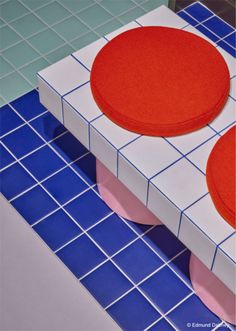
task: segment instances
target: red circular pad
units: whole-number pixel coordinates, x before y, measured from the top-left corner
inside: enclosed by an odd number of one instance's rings
[[[225,220],[235,228],[236,228],[235,207],[235,200],[236,196],[235,185],[236,177],[235,179],[236,163],[235,159],[236,157],[235,153],[236,147],[236,125],[218,140],[210,154],[207,165],[207,170],[206,174],[207,182],[210,194],[216,208]]]
[[[173,136],[193,131],[205,125],[214,119],[221,110],[228,96],[230,79],[228,68],[221,54],[207,41],[191,33],[177,29],[162,27],[153,27],[149,26],[133,29],[120,34],[105,45],[97,55],[93,64],[91,74],[91,87],[94,98],[100,109],[114,122],[122,127],[141,134],[159,136]]]

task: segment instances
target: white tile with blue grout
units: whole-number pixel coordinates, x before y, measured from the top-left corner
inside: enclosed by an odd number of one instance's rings
[[[38,102],[38,94],[36,89],[0,109],[1,122],[5,124],[0,127],[1,169],[1,191],[49,246],[61,259],[99,302],[124,330],[132,329],[139,330],[187,330],[188,322],[211,323],[222,326],[217,329],[229,329],[233,330],[233,326],[224,327],[221,321],[204,306],[192,290],[188,272],[189,253],[181,242],[164,226],[156,227],[142,226],[122,219],[112,212],[102,201],[96,189],[94,157]],[[172,168],[172,154],[181,156],[178,162],[173,156],[173,168],[180,162],[188,164],[188,168],[202,178],[203,165],[198,163],[197,152],[206,144],[217,137],[219,133],[235,121],[233,113],[235,101],[230,97],[222,114],[211,125],[214,130],[209,127],[204,128],[200,136],[192,134],[188,145],[180,141],[163,140],[160,145],[167,144],[171,154],[166,170],[160,172],[160,176]],[[226,283],[230,286],[235,270],[235,257],[234,246],[235,234],[230,236],[229,228],[224,224],[220,239],[211,227],[212,237],[220,245],[216,252],[213,270]],[[191,229],[182,224],[180,231],[198,231],[206,245],[214,245],[206,235],[205,224],[200,218],[195,224],[194,209],[209,199],[209,194],[204,195],[204,187],[193,196],[197,201],[202,193],[203,198],[183,213],[194,219],[186,223]],[[178,233],[181,210],[173,205],[161,192],[155,189],[156,199],[164,208],[158,211],[166,218],[166,224],[174,233]],[[95,110],[96,105],[87,100],[79,104],[80,88],[65,97],[74,112],[78,111],[78,122],[86,115],[86,111],[91,105],[91,111],[88,123],[100,113]],[[200,22],[205,19],[206,9],[203,5],[194,4],[187,12]],[[94,46],[94,54],[85,65],[91,70],[92,59],[99,49]],[[78,86],[72,85],[62,91],[63,95]],[[183,195],[182,208],[189,203],[188,198]],[[232,64],[231,70],[234,70],[232,57],[225,52],[226,56]],[[152,169],[140,169],[151,177]],[[86,49],[80,61],[86,60]],[[135,140],[132,144],[138,144],[143,137]],[[81,86],[81,92],[89,84]],[[150,190],[156,187],[150,183]],[[132,143],[123,149],[131,148]],[[209,330],[208,326],[200,329]],[[230,237],[221,243],[226,236]],[[59,116],[58,109],[54,113]],[[78,109],[76,98],[78,94]],[[80,109],[82,103],[84,108]]]
[[[205,178],[205,170],[202,165],[198,166],[198,161],[194,162],[194,157],[209,139],[219,136],[219,132],[214,127],[214,123],[194,133],[180,137],[163,139],[159,138],[140,137],[117,126],[103,115],[91,122],[91,118],[86,118],[86,105],[77,99],[72,109],[66,108],[66,127],[71,129],[80,141],[86,141],[86,146],[113,173],[158,217],[178,236],[181,234],[181,238],[185,243],[190,241],[183,237],[183,233],[189,233],[180,229],[187,221],[192,222],[190,218],[185,218],[185,222],[181,222],[183,212],[206,195],[208,191]],[[69,83],[63,82],[64,90],[57,96],[59,105],[61,97],[62,104],[66,106],[65,95],[67,99],[74,94],[83,93],[83,89],[88,88],[89,84],[87,83],[93,60],[97,53],[106,42],[106,36],[92,44],[74,53],[70,61],[74,61],[73,66],[78,66],[83,73],[80,82],[75,86]],[[163,25],[188,30],[201,35],[199,31],[189,25],[165,6],[161,6],[133,22],[140,25]],[[47,87],[48,93],[52,92],[51,85],[57,90],[61,82],[55,82],[58,78],[57,73],[52,77],[51,72],[59,71],[60,78],[67,71],[59,62],[39,72],[39,88],[41,100],[50,111],[51,99],[46,97],[44,88]],[[223,25],[223,31],[219,38],[227,37],[227,32],[232,33],[232,28],[222,21],[218,22],[215,15],[203,6],[196,3],[197,9],[192,5],[185,12],[196,17],[196,12],[200,10],[200,20],[204,23],[211,19],[210,23],[206,25],[207,29],[217,23],[217,31]],[[220,117],[224,119],[219,122],[223,130],[235,121],[231,113],[231,97]],[[213,257],[212,252],[212,247],[206,246],[209,251],[204,257],[198,245],[191,245],[191,250],[204,261],[207,266],[211,266]],[[206,226],[203,230],[198,228],[192,235],[197,235],[199,239],[211,237],[211,230]],[[81,130],[76,134],[75,122],[77,117],[79,122],[84,118],[84,137]],[[234,67],[233,57],[227,53],[225,57],[232,74]],[[143,155],[147,150],[151,164]],[[63,108],[60,104],[56,109],[63,113]],[[214,249],[218,248],[218,243],[213,240]],[[160,146],[154,152],[153,144]],[[41,88],[42,79],[47,83]],[[129,24],[126,29],[130,29],[133,25]],[[92,104],[94,112],[97,106]],[[162,202],[158,207],[156,201]],[[164,215],[165,208],[168,212]],[[233,228],[229,227],[232,233]]]

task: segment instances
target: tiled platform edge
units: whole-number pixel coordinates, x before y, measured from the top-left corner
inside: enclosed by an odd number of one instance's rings
[[[230,49],[226,49],[225,44],[236,50],[229,42],[235,34],[235,30],[198,2],[176,15],[164,5],[158,8],[71,55],[40,72],[38,76],[40,100],[65,127],[135,194],[187,247],[233,291],[235,291],[234,279],[236,271],[234,245],[236,238],[236,232],[221,217],[214,207],[208,192],[205,177],[205,168],[209,152],[219,137],[231,126],[235,123],[235,95],[236,71],[235,60]],[[122,31],[132,28],[146,25],[160,25],[174,27],[198,34],[209,41],[221,52],[229,67],[232,88],[226,105],[221,115],[209,125],[202,129],[186,136],[170,138],[162,138],[141,136],[127,131],[117,126],[105,117],[96,106],[91,94],[89,82],[90,72],[93,60],[97,53],[109,40]],[[222,272],[222,265],[228,272]],[[222,50],[222,42],[226,50]],[[188,22],[196,26],[191,26]]]

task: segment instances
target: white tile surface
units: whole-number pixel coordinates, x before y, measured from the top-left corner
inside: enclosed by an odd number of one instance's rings
[[[93,62],[97,54],[100,50],[107,42],[104,38],[102,38],[81,49],[73,53],[73,57],[74,56],[80,61],[90,70],[91,70]]]
[[[230,94],[236,101],[236,77],[235,77],[231,79],[231,83]]]
[[[158,137],[153,137],[143,136],[138,139],[127,146],[121,149],[120,153],[123,155],[132,163],[148,178],[149,178],[158,173],[162,170],[181,157],[181,154],[174,149],[171,145],[162,138]]]
[[[187,134],[174,137],[168,137],[167,140],[171,142],[174,146],[184,154],[188,153],[195,148],[211,137],[215,135],[215,132],[207,126],[201,129]]]
[[[214,121],[210,123],[210,126],[218,132],[219,132],[231,124],[235,121],[236,121],[235,102],[229,97],[224,107],[222,112],[218,115]]]
[[[234,229],[223,219],[217,211],[215,207],[209,194],[208,194],[184,212],[201,230],[205,233],[217,244],[218,244],[232,233],[233,233]]]
[[[164,220],[164,223],[177,237],[179,225],[180,219],[180,210],[169,201],[151,182],[149,186],[148,202],[147,206],[161,221]]]
[[[207,37],[202,33],[194,27],[190,25],[189,25],[182,30],[184,30],[194,34],[206,40],[214,46],[216,46],[216,45],[212,40]]]
[[[95,102],[93,98],[89,82],[78,89],[72,92],[63,98],[63,99],[73,107],[80,114],[89,122],[93,120],[97,117],[102,114],[102,113]]]
[[[201,197],[208,191],[205,179],[205,176],[188,161],[186,159],[182,159],[169,168],[164,171],[150,181],[155,185],[166,195],[182,210],[184,209]]]
[[[90,132],[91,133],[90,138],[90,144],[91,152],[103,162],[108,168],[111,171],[117,176],[117,155],[118,151],[117,150],[133,140],[139,136],[139,135],[128,131],[118,126],[109,120],[106,116],[102,116],[94,121],[91,125]]]
[[[187,158],[190,160],[205,173],[206,173],[206,168],[209,155],[213,148],[216,143],[220,137],[221,136],[217,135],[212,138],[199,147],[189,154],[188,154]]]
[[[159,7],[137,19],[135,20],[139,23],[144,26],[148,25],[157,26],[166,26],[176,28],[182,28],[188,24],[187,22],[178,16],[172,11],[164,5]]]
[[[218,46],[217,48],[220,53],[221,53],[225,60],[228,66],[230,74],[230,77],[232,77],[236,75],[236,62],[235,58],[225,51],[220,47]]]
[[[234,293],[236,293],[236,261],[231,259],[235,259],[236,253],[236,234],[234,234],[234,235],[225,241],[220,247],[217,251],[212,271],[229,287],[229,289]]]
[[[113,32],[110,33],[105,36],[108,40],[111,40],[112,39],[123,32],[128,31],[128,30],[140,27],[141,26],[136,23],[136,22],[133,21],[131,22],[126,25],[125,25],[118,29]]]

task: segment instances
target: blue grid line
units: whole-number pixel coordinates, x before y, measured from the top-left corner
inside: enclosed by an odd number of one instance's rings
[[[69,55],[73,58],[82,66],[88,71],[90,72],[90,70],[84,65],[86,64],[84,64],[77,58],[73,55],[73,53]]]

